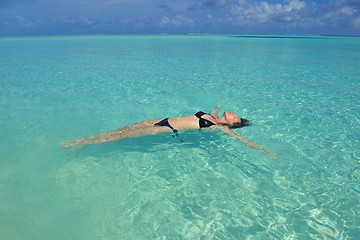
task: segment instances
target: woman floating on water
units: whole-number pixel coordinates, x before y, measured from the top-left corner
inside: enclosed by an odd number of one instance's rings
[[[98,144],[117,140],[125,138],[144,136],[158,134],[168,132],[173,132],[178,137],[178,130],[195,130],[204,128],[217,129],[221,130],[229,135],[238,139],[250,147],[258,149],[263,149],[261,146],[249,141],[233,132],[230,128],[238,128],[249,125],[249,121],[238,117],[234,112],[225,112],[221,118],[217,115],[220,109],[220,106],[218,106],[208,114],[200,111],[194,115],[175,118],[167,118],[160,120],[148,120],[123,127],[113,131],[98,134],[98,135],[87,137],[76,140],[69,140],[61,144],[65,147],[79,146],[93,144]]]

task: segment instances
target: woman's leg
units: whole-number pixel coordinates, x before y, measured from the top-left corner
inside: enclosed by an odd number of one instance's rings
[[[171,128],[160,126],[153,126],[160,120],[148,120],[141,122],[126,126],[113,131],[101,133],[100,134],[75,140],[69,140],[62,143],[62,146],[67,147],[78,146],[92,144],[97,144],[114,141],[125,138],[144,136],[157,134],[165,132],[172,132]]]

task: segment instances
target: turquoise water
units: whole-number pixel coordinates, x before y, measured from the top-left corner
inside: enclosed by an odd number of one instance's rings
[[[140,36],[82,36],[60,37],[0,38],[0,239],[247,239],[360,239],[360,234],[360,123],[360,38],[336,37],[278,37],[215,35],[146,35]],[[240,135],[279,155],[277,159],[271,158],[221,133],[201,131],[180,132],[181,142],[169,134],[122,140],[115,142],[81,148],[64,149],[58,144],[67,139],[73,139],[115,129],[141,120],[190,115],[200,110],[209,111],[219,103],[223,109],[233,111],[253,122],[253,126],[235,130]]]

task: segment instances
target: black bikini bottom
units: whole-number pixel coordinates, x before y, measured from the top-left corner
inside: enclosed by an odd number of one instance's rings
[[[174,128],[174,127],[169,124],[168,119],[170,118],[166,118],[154,124],[154,126],[163,126],[168,127],[174,132],[177,137],[178,137],[178,130]]]

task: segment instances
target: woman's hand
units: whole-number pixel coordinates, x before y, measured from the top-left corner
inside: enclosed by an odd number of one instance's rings
[[[221,106],[219,105],[218,105],[210,112],[210,115],[214,117],[215,118],[219,118],[218,114],[220,110]]]

